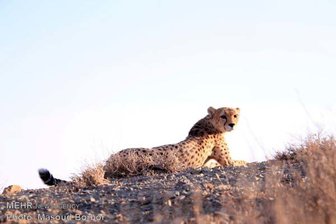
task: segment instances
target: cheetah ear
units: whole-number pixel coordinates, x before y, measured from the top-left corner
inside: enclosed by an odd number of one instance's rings
[[[208,114],[212,117],[216,110],[216,109],[210,106],[208,109]]]
[[[235,109],[239,112],[240,112],[240,108],[238,107]]]

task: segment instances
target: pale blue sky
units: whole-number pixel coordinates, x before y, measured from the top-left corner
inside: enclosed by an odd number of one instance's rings
[[[0,185],[20,184],[28,188],[42,186],[35,171],[41,167],[50,168],[56,175],[66,179],[86,163],[102,160],[110,153],[129,147],[148,147],[177,142],[184,139],[193,123],[205,115],[208,106],[240,106],[242,111],[242,119],[234,132],[229,134],[228,139],[234,158],[251,161],[262,160],[277,150],[283,149],[284,145],[311,131],[322,129],[329,133],[335,133],[336,118],[336,62],[336,3],[328,1],[124,1],[18,1],[0,1],[0,163]]]

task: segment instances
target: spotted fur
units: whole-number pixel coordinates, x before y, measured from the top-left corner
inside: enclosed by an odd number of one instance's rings
[[[133,148],[121,150],[120,152],[113,154],[108,158],[103,169],[105,173],[104,177],[109,178],[121,175],[136,175],[142,173],[142,171],[150,169],[158,169],[166,171],[181,171],[190,168],[197,168],[206,166],[210,166],[210,161],[214,161],[216,165],[225,166],[236,166],[245,165],[246,161],[236,161],[232,160],[226,143],[224,137],[224,133],[232,131],[238,122],[240,112],[240,108],[234,108],[224,107],[216,109],[209,106],[207,115],[196,123],[190,130],[186,139],[176,144],[170,144],[152,148]],[[56,185],[65,181],[53,177],[47,169],[40,169],[39,173],[43,182],[48,185]]]
[[[243,161],[236,161],[232,160],[226,143],[224,137],[224,133],[233,130],[239,119],[240,108],[231,108],[225,107],[217,109],[209,107],[207,116],[197,122],[191,129],[187,138],[179,143],[166,145],[147,149],[143,148],[137,148],[125,149],[109,157],[104,168],[106,177],[112,177],[119,174],[136,174],[153,167],[164,170],[171,171],[180,171],[189,168],[198,168],[204,166],[210,166],[208,162],[214,159],[217,165],[226,166],[238,166],[247,164]]]

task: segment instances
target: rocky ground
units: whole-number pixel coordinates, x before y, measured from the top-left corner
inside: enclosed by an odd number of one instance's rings
[[[273,183],[275,175],[278,181],[274,184],[290,185],[293,181],[291,176],[299,174],[303,179],[304,173],[300,165],[295,165],[273,160],[259,163],[251,163],[246,167],[222,167],[210,169],[189,170],[178,173],[154,173],[142,176],[114,179],[108,185],[86,188],[79,188],[68,184],[66,185],[35,190],[26,190],[13,194],[0,194],[0,222],[37,223],[127,223],[240,223],[244,214],[253,214],[255,219],[265,223],[274,223],[274,217],[267,212],[268,205],[275,203],[272,194],[267,194],[268,179]],[[247,204],[251,204],[253,211],[249,211],[245,208]]]
[[[244,167],[225,167],[192,169],[177,173],[164,173],[157,171],[149,171],[144,175],[112,179],[108,184],[91,187],[83,187],[83,178],[75,178],[77,181],[53,187],[35,190],[22,190],[17,186],[5,189],[4,193],[0,195],[0,223],[148,223],[281,223],[324,223],[331,224],[336,223],[336,141],[334,137],[308,136],[302,144],[295,146],[291,146],[284,152],[276,155],[275,159],[259,163],[251,163]],[[79,177],[98,177],[99,181],[93,183],[106,183],[105,179],[101,180],[102,174],[101,166],[97,166],[83,173]]]

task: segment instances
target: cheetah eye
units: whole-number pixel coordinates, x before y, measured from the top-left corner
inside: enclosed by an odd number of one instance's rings
[[[235,118],[237,118],[239,116],[235,114],[234,117]]]
[[[221,118],[226,120],[228,118],[224,115],[222,115]]]

